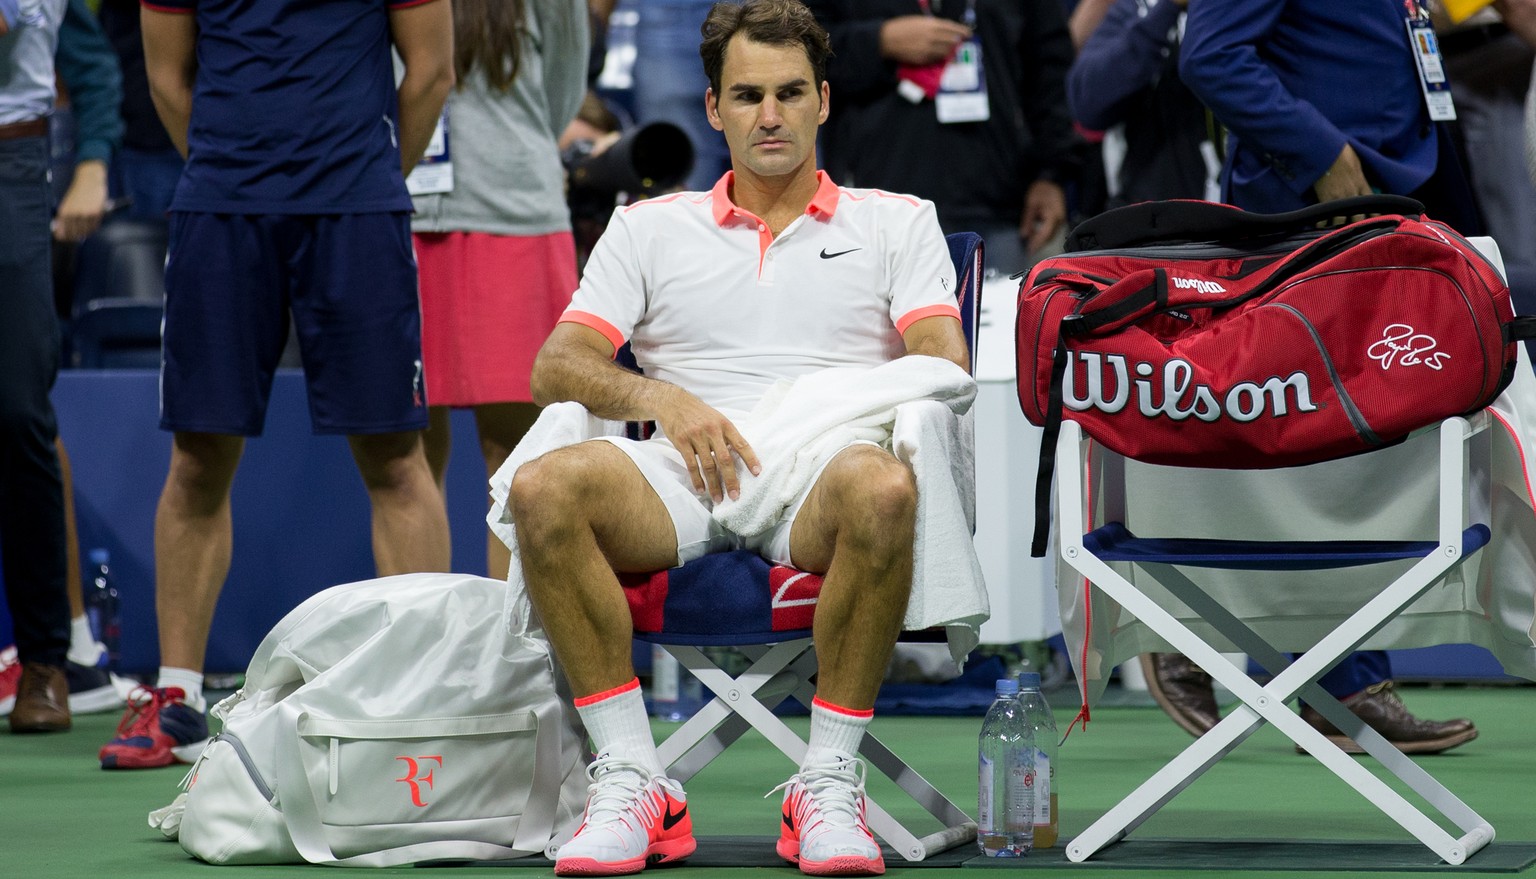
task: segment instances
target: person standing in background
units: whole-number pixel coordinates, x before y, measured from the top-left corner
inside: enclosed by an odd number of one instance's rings
[[[1103,157],[1107,187],[1107,209],[1155,199],[1216,199],[1220,162],[1209,136],[1206,110],[1177,76],[1178,50],[1187,0],[1084,0],[1073,15],[1074,25],[1090,17],[1099,21],[1086,33],[1067,80],[1069,102],[1075,121],[1087,131],[1103,133]]]
[[[0,287],[0,563],[22,671],[8,725],[16,733],[61,731],[71,728],[65,665],[70,638],[62,480],[55,445],[57,425],[49,394],[59,369],[60,349],[51,275],[50,231],[53,215],[49,175],[48,119],[55,101],[55,52],[66,0],[0,0],[0,277],[6,280]]]
[[[229,569],[234,544],[229,491],[248,436],[258,435],[291,316],[302,352],[314,431],[346,436],[372,507],[372,547],[378,575],[449,569],[447,515],[424,455],[420,432],[428,423],[420,356],[420,315],[405,176],[423,153],[453,82],[452,17],[447,0],[154,0],[141,8],[148,79],[157,111],[186,162],[172,203],[162,344],[161,428],[174,432],[170,465],[155,521],[156,605],[161,661],[157,684],[130,705],[114,739],[99,751],[103,769],[145,768],[195,760],[207,738],[202,666],[217,598]],[[406,68],[397,88],[391,64],[392,45]]]
[[[1449,116],[1449,93],[1421,79],[1414,53],[1434,47],[1427,9],[1414,0],[1360,0],[1346,5],[1327,0],[1199,0],[1188,6],[1179,59],[1179,77],[1228,130],[1221,180],[1221,200],[1251,212],[1275,213],[1349,197],[1383,193],[1409,196],[1423,203],[1428,215],[1467,235],[1481,234],[1482,224],[1449,135],[1440,123]],[[1389,655],[1380,649],[1354,652],[1318,680],[1319,685],[1399,749],[1408,753],[1437,753],[1471,742],[1479,734],[1471,720],[1430,721],[1413,716],[1396,692]],[[1215,722],[1209,679],[1185,658],[1167,654],[1149,661],[1149,686],[1166,688],[1172,699],[1159,701],[1183,728],[1197,734]],[[1287,478],[1297,497],[1322,509],[1332,502],[1352,503],[1393,480],[1388,473],[1374,473],[1372,456],[1361,457],[1359,478],[1349,486],[1300,471]],[[1281,539],[1305,539],[1306,522],[1284,503],[1266,504],[1254,526]],[[1347,751],[1359,753],[1361,748],[1309,705],[1302,704],[1302,718]]]
[[[682,189],[706,192],[731,165],[725,140],[707,125],[699,111],[699,96],[708,84],[698,62],[697,49],[700,29],[715,0],[638,0],[631,4],[638,16],[635,32],[636,49],[633,75],[636,124],[667,122],[677,126],[687,133],[694,151],[695,163]]]
[[[155,111],[147,80],[138,0],[100,0],[99,20],[121,65],[123,86],[120,114],[124,126],[123,147],[113,169],[114,195],[128,201],[125,214],[131,218],[164,222],[184,163]]]
[[[1073,134],[1064,86],[1074,52],[1060,0],[813,0],[807,4],[831,36],[834,51],[827,77],[838,100],[824,135],[828,174],[851,185],[911,193],[934,202],[945,232],[976,231],[986,239],[988,263],[1006,274],[1022,270],[1063,232],[1068,215],[1064,185],[1077,176],[1082,159],[1082,142]]]
[[[438,487],[443,490],[451,443],[449,408],[473,406],[487,477],[495,472],[540,413],[532,401],[529,379],[535,354],[564,311],[577,284],[576,258],[557,139],[576,115],[585,94],[590,31],[585,0],[453,0],[456,82],[442,122],[446,150],[430,157],[410,178],[415,207],[412,227],[420,275],[423,323],[422,353],[430,411],[425,451]],[[501,540],[489,539],[486,558],[490,577],[505,578],[511,554]]]
[[[120,158],[125,125],[119,113],[124,97],[119,62],[100,24],[84,0],[68,0],[55,58],[57,75],[67,93],[74,120],[74,168],[53,223],[55,240],[76,243],[95,232],[107,212],[110,179]],[[132,685],[110,673],[105,666],[105,646],[98,640],[86,616],[68,456],[61,440],[55,442],[61,466],[66,536],[66,581],[71,617],[71,644],[65,660],[71,714],[120,709],[123,703],[122,693]]]
[[[1509,27],[1496,10],[1509,7],[1518,20],[1519,3],[1484,8],[1457,26],[1437,18],[1437,34],[1457,112],[1458,145],[1464,148],[1469,179],[1488,234],[1497,240],[1513,288],[1516,272],[1536,283],[1536,185],[1527,181],[1523,171],[1522,116],[1536,50]]]
[[[1417,67],[1407,24],[1429,30],[1428,12],[1415,0],[1368,0],[1344,5],[1328,0],[1207,0],[1189,7],[1180,57],[1179,76],[1228,131],[1221,185],[1222,200],[1250,211],[1270,213],[1293,210],[1310,204],[1377,192],[1409,196],[1424,204],[1428,214],[1467,235],[1481,234],[1482,225],[1449,135],[1442,125],[1448,92],[1436,89],[1432,114]]]

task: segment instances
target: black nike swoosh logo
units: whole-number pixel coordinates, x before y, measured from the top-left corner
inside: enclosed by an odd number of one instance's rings
[[[669,830],[687,815],[687,809],[686,804],[679,812],[671,812],[670,803],[668,812],[663,818],[662,824],[663,830]]]
[[[828,253],[826,249],[823,249],[820,253],[820,258],[825,259],[830,259],[863,249],[861,248],[853,248],[851,249],[832,253]]]
[[[794,824],[789,813],[785,811],[782,815],[782,821],[786,828],[792,833],[794,832]]]

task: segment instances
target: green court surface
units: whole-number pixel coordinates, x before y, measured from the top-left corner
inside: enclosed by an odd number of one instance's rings
[[[1479,739],[1450,754],[1421,758],[1424,766],[1495,826],[1499,839],[1461,868],[1442,866],[1401,828],[1270,728],[1262,729],[1098,862],[1069,865],[1057,847],[1005,865],[972,858],[970,850],[957,851],[926,867],[889,859],[887,876],[996,875],[994,870],[1027,871],[1031,877],[1133,876],[1313,876],[1361,872],[1374,877],[1498,872],[1536,875],[1536,689],[1526,686],[1403,688],[1409,707],[1426,717],[1472,716],[1482,731]],[[0,736],[0,811],[7,834],[0,850],[0,876],[20,879],[273,877],[317,873],[322,867],[211,867],[191,859],[146,824],[145,813],[170,801],[186,768],[110,773],[96,768],[95,751],[110,736],[116,715],[78,716],[73,732],[49,736]],[[798,876],[797,870],[774,860],[771,847],[778,832],[778,796],[763,796],[793,770],[789,761],[751,734],[687,785],[701,851],[697,863],[647,871],[670,878]],[[1097,710],[1087,730],[1075,729],[1061,751],[1059,779],[1063,840],[1079,831],[1191,741],[1154,707],[1108,707]],[[879,717],[874,729],[968,812],[975,810],[977,717]],[[553,874],[547,864],[433,867],[452,879],[543,877]],[[917,811],[887,796],[881,801],[902,817]],[[1064,729],[1077,707],[1057,703],[1058,722]],[[362,872],[421,876],[419,867]],[[881,778],[870,785],[877,797],[895,790]],[[807,722],[799,717],[789,722],[803,733]]]

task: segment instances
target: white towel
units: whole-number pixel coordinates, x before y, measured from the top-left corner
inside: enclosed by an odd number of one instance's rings
[[[751,537],[779,524],[787,507],[803,494],[826,462],[846,445],[859,440],[888,444],[898,405],[919,400],[938,400],[957,415],[968,412],[975,395],[975,381],[962,369],[948,360],[919,355],[902,357],[874,368],[830,368],[774,385],[754,409],[736,425],[760,459],[761,475],[753,476],[738,460],[737,469],[741,490],[738,500],[726,499],[714,506],[713,519],[734,533]]]
[[[958,665],[979,640],[979,628],[991,612],[972,537],[974,526],[974,483],[973,420],[968,414],[976,393],[973,377],[948,360],[915,354],[872,368],[831,368],[775,385],[738,427],[759,457],[763,472],[754,477],[738,463],[741,490],[738,499],[721,501],[712,510],[715,520],[736,534],[758,534],[778,523],[787,507],[805,492],[828,459],[853,441],[866,440],[887,446],[914,471],[919,493],[912,593],[902,625],[910,631],[945,625],[952,657]]]
[[[970,406],[975,397],[975,381],[954,363],[934,357],[906,356],[875,368],[829,368],[774,387],[738,427],[759,455],[764,470],[755,478],[740,467],[742,489],[739,499],[715,505],[715,519],[737,534],[757,534],[776,523],[786,507],[807,488],[825,460],[856,438],[889,445],[898,458],[912,467],[920,490],[913,587],[904,621],[904,629],[946,628],[952,656],[958,665],[978,642],[980,625],[990,616],[988,598],[973,543],[974,467]],[[507,613],[510,631],[521,634],[529,630],[530,616],[513,527],[505,504],[513,475],[521,464],[556,448],[599,436],[622,434],[621,424],[594,418],[577,403],[561,403],[548,407],[491,480],[492,507],[487,519],[493,532],[512,550],[513,560],[508,576]]]
[[[915,401],[898,406],[892,434],[893,453],[915,471],[919,497],[914,554],[913,588],[902,626],[910,631],[945,625],[950,654],[958,669],[979,640],[979,627],[991,616],[988,595],[973,540],[975,496],[974,421],[969,412],[959,418],[938,401]]]
[[[556,449],[597,437],[624,434],[624,423],[595,418],[579,403],[562,402],[547,407],[488,482],[493,503],[486,518],[490,529],[511,551],[511,563],[507,577],[508,585],[505,605],[509,631],[515,635],[529,634],[531,626],[530,608],[521,574],[520,555],[507,502],[513,475],[524,463]]]

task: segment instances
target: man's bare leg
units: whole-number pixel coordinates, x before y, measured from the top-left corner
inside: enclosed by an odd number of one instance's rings
[[[445,505],[442,494],[433,478],[425,456],[420,432],[400,432],[387,434],[349,436],[349,444],[369,497],[372,511],[372,545],[377,576],[405,573],[449,571],[451,549]]]
[[[905,614],[911,586],[917,486],[909,468],[888,453],[870,445],[856,445],[840,453],[824,470],[797,517],[791,533],[791,556],[798,568],[825,575],[812,626],[818,657],[818,696],[830,702],[856,709],[872,708]]]
[[[103,769],[149,768],[196,760],[208,737],[202,688],[204,656],[216,602],[229,570],[232,548],[230,487],[243,451],[242,436],[179,432],[174,435],[169,471],[157,507],[154,532],[156,605],[161,661],[154,691],[128,708],[118,734],[98,752]]]
[[[876,874],[884,871],[883,857],[865,821],[863,777],[856,756],[903,619],[911,587],[917,492],[912,471],[888,453],[868,445],[856,445],[839,453],[825,469],[796,518],[791,534],[791,556],[799,568],[826,574],[812,625],[819,667],[808,748],[798,771],[785,786],[778,854],[799,864],[803,873],[822,875]]]
[[[446,498],[446,472],[449,461],[452,441],[450,423],[451,409],[446,406],[428,406],[429,424],[422,434],[425,453],[434,482]]]
[[[174,437],[169,472],[157,507],[155,524],[156,608],[162,666],[201,672],[216,602],[229,570],[232,551],[232,524],[229,499],[231,485],[243,450],[244,438],[237,436],[178,432]]]
[[[665,569],[677,563],[677,536],[666,507],[627,456],[609,442],[587,442],[555,451],[523,465],[513,478],[510,495],[524,578],[531,600],[577,696],[604,692],[628,683],[635,676],[631,661],[632,619],[614,570],[640,572]]]
[[[560,449],[521,466],[513,479],[510,496],[524,577],[530,597],[576,695],[576,706],[599,754],[589,770],[593,782],[580,832],[558,852],[555,875],[606,875],[637,872],[650,863],[685,859],[696,849],[682,786],[666,777],[649,730],[648,720],[630,658],[632,619],[614,571],[652,571],[675,564],[678,538],[664,504],[624,452],[600,440]]]

